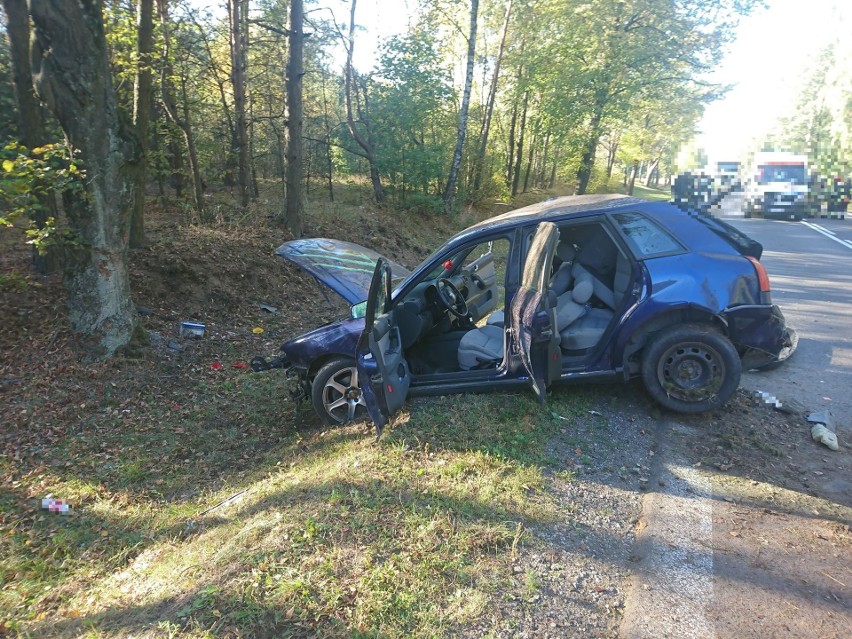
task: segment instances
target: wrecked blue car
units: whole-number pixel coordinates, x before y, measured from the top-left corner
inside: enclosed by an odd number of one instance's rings
[[[794,352],[797,340],[778,307],[771,302],[769,277],[760,262],[762,246],[720,220],[669,205],[611,194],[553,199],[486,220],[456,234],[411,272],[369,249],[334,239],[301,239],[284,243],[275,253],[337,292],[352,306],[349,316],[285,342],[279,363],[297,375],[301,389],[325,424],[341,423],[369,416],[379,430],[409,396],[530,389],[542,399],[554,384],[598,380],[625,380],[639,376],[652,399],[670,410],[691,413],[713,410],[728,401],[739,385],[742,370],[778,365]]]

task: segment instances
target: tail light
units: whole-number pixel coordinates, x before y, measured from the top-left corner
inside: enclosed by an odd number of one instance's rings
[[[771,304],[771,288],[769,278],[765,267],[755,258],[750,256],[746,256],[748,260],[752,263],[756,271],[760,288],[762,303]]]

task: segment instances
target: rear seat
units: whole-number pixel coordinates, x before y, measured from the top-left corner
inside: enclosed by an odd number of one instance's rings
[[[600,341],[616,311],[620,306],[632,280],[632,268],[628,259],[619,250],[616,261],[616,267],[613,283],[614,288],[610,289],[606,284],[592,274],[580,264],[574,264],[573,274],[576,281],[591,281],[594,295],[609,308],[592,308],[565,328],[560,330],[561,342],[561,348],[565,350],[581,350],[593,347]]]

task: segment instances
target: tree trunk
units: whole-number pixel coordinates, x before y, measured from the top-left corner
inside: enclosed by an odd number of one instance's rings
[[[615,162],[620,140],[620,133],[613,136],[609,146],[607,161],[607,171],[606,173],[608,182],[611,179],[614,165]]]
[[[541,188],[546,188],[546,174],[549,157],[551,130],[546,131],[542,154],[538,168],[538,173],[535,184]]]
[[[539,124],[537,118],[533,131],[533,137],[530,146],[530,152],[528,153],[527,166],[526,166],[524,179],[522,193],[527,193],[529,185],[529,180],[534,158],[534,150],[537,143]]]
[[[528,108],[528,91],[524,92],[520,125],[519,128],[519,137],[517,146],[516,163],[513,172],[513,176],[511,194],[513,197],[517,195],[523,156],[524,139],[525,135],[527,110]]]
[[[632,196],[634,191],[635,183],[640,167],[640,162],[638,159],[634,161],[633,166],[630,177],[629,182],[627,186],[627,195]]]
[[[140,151],[140,162],[136,175],[129,241],[131,249],[140,247],[145,244],[144,223],[145,189],[147,174],[149,139],[149,125],[151,113],[152,85],[153,17],[153,0],[138,0],[137,9],[137,67],[134,86],[133,121]]]
[[[555,184],[557,170],[558,158],[558,153],[554,154],[554,158],[550,176],[549,184],[549,188],[552,189],[554,188]]]
[[[285,219],[286,224],[295,238],[301,237],[304,206],[303,177],[303,139],[302,135],[303,119],[302,91],[303,65],[303,45],[304,41],[303,26],[303,0],[291,0],[289,35],[289,58],[287,67],[288,135],[287,164],[287,189]]]
[[[159,14],[162,27],[165,48],[164,55],[165,61],[163,65],[161,81],[162,102],[167,118],[181,129],[187,149],[192,181],[194,206],[200,216],[204,210],[204,201],[203,197],[204,187],[201,176],[186,91],[185,78],[181,78],[183,110],[183,118],[178,114],[171,79],[174,75],[171,65],[170,36],[168,9],[168,0],[157,0]],[[182,163],[182,156],[177,152],[175,157],[176,165],[179,158]]]
[[[238,199],[242,207],[247,207],[250,199],[250,165],[246,108],[246,63],[245,40],[244,0],[228,0],[230,31],[232,81],[234,96],[235,126],[235,137],[236,151],[238,158]]]
[[[131,300],[127,261],[129,222],[134,190],[135,149],[121,133],[104,29],[101,2],[86,0],[75,2],[52,2],[48,0],[30,0],[30,8],[35,27],[34,57],[39,66],[33,70],[38,92],[57,118],[71,146],[80,152],[86,169],[85,192],[68,194],[67,216],[79,242],[71,253],[66,268],[69,319],[75,340],[85,362],[107,359],[131,340],[135,327],[135,310]]]
[[[327,167],[327,182],[330,201],[334,203],[333,174],[333,166],[331,150],[331,129],[329,121],[329,115],[327,98],[326,93],[326,78],[324,70],[322,72],[322,91],[325,131],[325,145],[326,151],[325,156]]]
[[[180,144],[175,139],[169,139],[169,149],[171,154],[170,163],[172,173],[173,185],[175,192],[175,197],[178,199],[182,198],[184,187],[184,166],[182,148]]]
[[[507,157],[506,174],[506,186],[510,187],[513,181],[513,174],[515,147],[515,133],[519,108],[517,99],[513,101],[509,128]]]
[[[6,33],[9,41],[13,87],[17,106],[20,142],[30,150],[44,145],[47,141],[44,128],[44,120],[42,108],[35,96],[30,58],[30,28],[26,0],[2,0],[2,5],[7,17]],[[33,213],[33,220],[39,229],[44,228],[48,218],[57,216],[57,206],[55,194],[49,193],[38,197],[40,206]],[[40,255],[37,249],[33,248],[33,265],[38,272],[44,274],[55,271],[59,266],[55,250],[51,250],[47,255]]]
[[[193,192],[193,196],[195,207],[199,214],[202,214],[204,210],[204,184],[201,175],[200,168],[191,117],[191,112],[186,87],[186,78],[182,77],[181,84],[183,119],[181,119],[183,132],[188,153],[188,157],[192,179]]]
[[[578,195],[585,194],[591,175],[594,165],[597,146],[601,135],[600,125],[601,121],[601,116],[600,111],[595,111],[590,122],[590,131],[583,148],[580,165],[577,174],[578,183],[577,190]]]
[[[513,1],[509,0],[503,22],[501,39],[496,59],[487,101],[485,115],[481,132],[479,150],[475,162],[475,168],[473,188],[474,194],[480,190],[481,180],[493,112],[496,100],[497,87],[502,60],[505,49]]]
[[[350,15],[349,32],[347,46],[347,57],[345,69],[345,96],[348,128],[355,141],[364,152],[364,156],[368,163],[374,199],[378,204],[385,200],[385,194],[376,165],[375,153],[370,134],[370,125],[369,121],[364,122],[367,132],[367,138],[362,137],[356,129],[353,111],[352,90],[354,72],[352,62],[354,50],[355,16],[357,0],[352,0]]]
[[[469,111],[470,96],[472,88],[475,59],[475,52],[478,16],[478,0],[471,0],[470,29],[468,39],[467,64],[466,76],[457,130],[457,140],[448,178],[443,196],[445,208],[448,212],[451,210],[455,196],[456,183],[461,164],[463,150],[466,134]]]
[[[651,187],[653,182],[653,178],[657,173],[658,168],[660,159],[656,158],[652,160],[649,167],[647,176],[646,181],[646,186]]]

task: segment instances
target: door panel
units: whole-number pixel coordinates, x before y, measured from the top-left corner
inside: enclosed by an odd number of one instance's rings
[[[510,304],[510,325],[516,349],[523,365],[530,377],[531,384],[540,401],[544,401],[547,384],[558,376],[561,365],[561,356],[556,328],[553,322],[556,295],[550,295],[547,287],[550,279],[553,258],[559,239],[558,227],[548,221],[539,224],[533,236],[524,262],[520,285]]]
[[[357,348],[357,365],[368,410],[380,436],[383,427],[389,417],[404,404],[411,381],[409,369],[404,356],[399,329],[395,322],[394,313],[391,301],[391,270],[386,260],[380,258],[377,263],[367,301],[364,329]]]
[[[498,299],[497,278],[493,252],[489,251],[463,267],[462,272],[465,278],[465,282],[468,292],[466,299],[471,317],[474,323],[486,316],[495,308]]]

